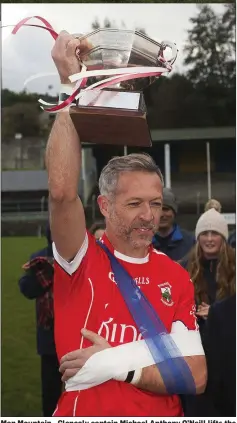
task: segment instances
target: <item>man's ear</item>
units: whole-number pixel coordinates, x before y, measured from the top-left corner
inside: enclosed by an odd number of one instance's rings
[[[97,199],[97,202],[99,206],[100,210],[100,211],[104,217],[109,217],[109,207],[110,203],[107,197],[103,195],[99,195]]]

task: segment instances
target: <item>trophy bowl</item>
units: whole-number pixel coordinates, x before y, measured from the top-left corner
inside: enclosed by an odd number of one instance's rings
[[[157,79],[153,75],[143,78],[126,80],[101,90],[97,89],[85,91],[81,90],[81,95],[76,104],[70,107],[70,115],[80,136],[81,142],[93,143],[151,146],[151,139],[146,117],[146,108],[142,91]],[[125,29],[111,29],[103,28],[86,35],[74,34],[76,38],[80,39],[80,59],[87,71],[98,71],[104,69],[119,69],[129,68],[150,67],[158,67],[166,70],[168,65],[172,65],[177,57],[177,50],[175,44],[165,41],[160,43],[139,32]],[[96,82],[101,81],[105,77],[96,75],[88,78],[85,88]],[[169,57],[164,57],[164,52],[170,51]]]

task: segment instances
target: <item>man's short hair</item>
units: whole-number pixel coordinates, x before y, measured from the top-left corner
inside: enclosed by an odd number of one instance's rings
[[[123,172],[133,172],[138,171],[152,173],[156,173],[161,180],[163,185],[163,176],[159,168],[151,156],[145,153],[133,153],[128,155],[122,156],[117,156],[112,158],[108,163],[102,170],[99,180],[99,186],[100,194],[108,196],[108,195],[115,194],[119,175]]]

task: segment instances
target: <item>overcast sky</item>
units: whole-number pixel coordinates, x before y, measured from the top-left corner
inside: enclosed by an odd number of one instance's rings
[[[195,15],[198,10],[195,4],[78,4],[2,4],[2,25],[14,25],[24,18],[36,15],[43,17],[48,20],[57,32],[64,29],[71,33],[86,33],[91,31],[91,24],[97,17],[101,24],[106,17],[117,22],[118,27],[123,20],[128,30],[138,27],[144,28],[149,36],[159,41],[168,40],[176,43],[179,50],[178,58],[174,66],[175,71],[183,71],[184,46],[187,38],[187,31],[191,26],[189,19]],[[30,27],[24,27],[15,35],[11,35],[12,28],[2,28],[2,78],[3,88],[8,88],[14,91],[21,91],[27,78],[39,73],[55,72],[55,68],[51,58],[51,51],[54,41],[49,33],[41,29]],[[31,82],[26,86],[30,92],[47,93],[49,85],[53,85],[52,95],[56,93],[60,84],[57,76],[48,76]],[[221,13],[224,6],[220,4],[210,5],[217,13]],[[33,20],[29,23],[41,24],[39,21]]]

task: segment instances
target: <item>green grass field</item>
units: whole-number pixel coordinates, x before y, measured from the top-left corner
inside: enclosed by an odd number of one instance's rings
[[[2,238],[2,318],[1,335],[2,333],[1,365],[2,375],[1,416],[8,417],[16,417],[41,416],[40,377],[40,359],[36,352],[35,301],[26,299],[20,292],[18,286],[18,280],[22,272],[21,267],[28,259],[31,253],[45,246],[45,240],[31,237],[27,238]]]

